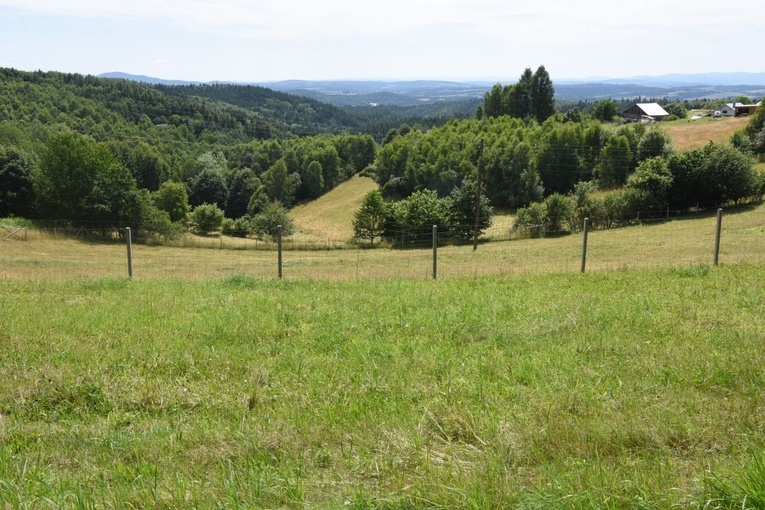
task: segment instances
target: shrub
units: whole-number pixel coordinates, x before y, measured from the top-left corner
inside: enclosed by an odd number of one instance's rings
[[[252,217],[246,215],[236,219],[225,218],[223,222],[222,227],[222,233],[225,235],[235,237],[246,237],[252,234],[254,230]]]
[[[432,226],[436,225],[441,233],[452,229],[452,211],[450,198],[438,198],[437,192],[433,190],[424,190],[413,193],[409,198],[395,203],[390,206],[385,236],[392,240],[412,243],[432,236]]]
[[[179,236],[182,231],[182,227],[178,224],[174,224],[171,220],[167,212],[156,207],[148,199],[141,210],[141,218],[139,230],[144,237],[156,239],[172,239]]]
[[[583,222],[585,218],[589,218],[590,224],[605,221],[605,214],[603,202],[590,194],[597,188],[593,182],[580,182],[575,187],[570,196],[573,210],[569,227],[571,231],[577,231],[583,228]]]
[[[185,220],[190,210],[187,190],[185,184],[177,182],[167,181],[160,185],[159,189],[151,194],[153,204],[159,209],[166,212],[172,222],[179,222]]]
[[[547,197],[544,202],[544,222],[548,231],[563,231],[564,225],[570,225],[573,218],[573,208],[571,200],[567,197],[560,194],[556,193]]]
[[[294,231],[294,224],[289,216],[286,208],[279,202],[270,202],[264,206],[261,212],[254,216],[251,222],[253,232],[262,239],[268,238],[269,236],[273,238],[277,236],[279,231],[279,226],[281,225],[281,232],[283,236],[290,236]]]
[[[208,233],[219,229],[222,225],[224,218],[224,211],[214,204],[205,203],[196,207],[191,214],[191,218],[195,231],[199,233]]]
[[[511,231],[528,235],[531,237],[539,237],[544,235],[545,227],[545,206],[541,203],[535,202],[526,207],[519,208],[516,213],[516,217]]]

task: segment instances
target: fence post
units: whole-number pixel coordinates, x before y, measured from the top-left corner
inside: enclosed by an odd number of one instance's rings
[[[432,276],[434,280],[437,278],[437,246],[438,238],[437,229],[437,225],[432,225],[432,235],[433,257],[433,271]]]
[[[721,235],[722,215],[723,209],[719,208],[717,212],[717,216],[716,235],[715,239],[714,260],[714,265],[716,266],[718,265],[719,257],[720,245]]]
[[[132,259],[132,235],[130,227],[126,227],[125,231],[126,233],[127,258],[128,272],[128,277],[132,278],[133,274]]]
[[[282,233],[283,229],[282,225],[277,225],[277,240],[278,262],[278,278],[282,280]]]
[[[583,225],[583,241],[582,252],[581,269],[581,273],[585,272],[586,265],[587,247],[588,236],[589,222],[589,218],[585,218]]]

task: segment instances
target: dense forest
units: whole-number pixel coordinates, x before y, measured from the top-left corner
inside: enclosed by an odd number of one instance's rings
[[[81,223],[94,222],[112,225],[137,225],[172,233],[174,224],[186,220],[173,207],[189,212],[195,205],[215,205],[231,219],[257,214],[272,202],[286,207],[322,194],[375,161],[376,140],[359,130],[360,117],[336,107],[258,87],[211,86],[197,87],[166,87],[73,74],[28,72],[0,68],[0,216],[17,215]],[[180,205],[167,205],[171,194]]]
[[[562,212],[589,209],[611,219],[638,209],[705,207],[762,195],[764,179],[754,171],[752,154],[765,152],[764,110],[753,116],[745,132],[737,134],[730,146],[709,146],[697,152],[676,155],[661,128],[612,122],[619,109],[611,100],[564,109],[555,103],[553,83],[542,65],[533,73],[527,68],[516,84],[493,86],[476,112],[454,116],[454,106],[430,105],[428,110],[413,108],[342,108],[256,86],[218,85],[154,85],[73,74],[0,70],[0,216],[16,215],[82,224],[89,222],[134,228],[166,237],[190,227],[202,232],[223,228],[226,233],[269,235],[276,223],[289,224],[285,211],[294,204],[323,195],[351,175],[364,171],[380,184],[380,196],[369,198],[389,213],[376,215],[388,230],[423,220],[453,225],[472,221],[479,172],[482,183],[481,222],[489,223],[491,207],[517,208],[521,227],[542,222],[561,223]],[[684,115],[686,104],[671,105],[678,116]]]

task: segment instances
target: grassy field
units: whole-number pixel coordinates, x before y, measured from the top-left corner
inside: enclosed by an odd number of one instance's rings
[[[358,282],[264,281],[245,276],[199,280],[130,280],[118,278],[60,281],[0,281],[0,504],[4,508],[547,508],[754,508],[765,433],[765,371],[765,296],[762,264],[715,268],[693,265],[678,268],[429,281],[391,280]]]
[[[271,250],[134,246],[135,279],[125,279],[125,246],[29,234],[27,239],[0,242],[0,507],[10,508],[649,508],[762,508],[765,503],[765,389],[762,366],[765,353],[765,205],[752,205],[725,212],[720,267],[711,267],[715,219],[713,215],[589,233],[588,274],[579,274],[581,235],[495,243],[439,249],[439,280],[431,281],[431,249],[285,251],[285,280],[276,279],[276,253]]]
[[[717,144],[729,143],[731,136],[737,131],[744,128],[748,121],[748,117],[732,117],[715,119],[710,117],[694,120],[686,119],[662,123],[655,125],[666,131],[672,141],[675,150],[681,152],[702,147],[711,141]]]
[[[642,225],[610,230],[589,232],[587,271],[609,271],[621,269],[672,267],[710,264],[713,258],[716,217],[708,214],[690,219],[646,223]],[[124,277],[127,273],[126,250],[124,244],[103,244],[38,234],[31,231],[27,241],[11,240],[0,243],[0,279],[22,281],[114,277]],[[234,275],[245,275],[265,279],[277,278],[277,253],[272,245],[256,244],[255,240],[210,239],[209,249],[201,249],[195,244],[189,247],[177,247],[134,245],[133,261],[134,277],[141,279],[181,278],[186,279],[222,278]],[[438,278],[578,272],[580,268],[582,236],[577,234],[544,239],[532,239],[482,243],[474,253],[471,246],[448,246],[438,248]],[[372,249],[292,250],[292,242],[287,239],[283,256],[283,275],[285,279],[304,280],[358,281],[395,278],[412,279],[427,279],[432,277],[433,255],[428,240],[422,249],[396,250],[385,248]],[[730,265],[745,263],[765,264],[765,204],[728,209],[723,218],[720,263]]]
[[[481,244],[475,253],[470,246],[438,248],[438,280],[433,282],[431,249],[294,249],[290,243],[343,243],[350,235],[350,219],[373,181],[356,177],[337,188],[331,196],[291,211],[300,233],[285,243],[284,280],[278,280],[274,246],[227,238],[196,239],[183,247],[134,245],[134,280],[126,279],[126,246],[30,233],[0,243],[0,508],[143,508],[564,509],[765,508],[765,343],[765,204],[726,209],[719,267],[712,267],[715,219],[713,215],[589,233],[588,273],[579,275],[582,235]],[[505,223],[497,224],[490,235],[502,238]]]
[[[364,195],[369,191],[378,187],[371,178],[356,175],[321,197],[308,203],[299,205],[290,211],[290,215],[294,222],[299,237],[316,238],[323,240],[328,237],[331,241],[342,242],[353,237],[352,219],[355,213],[360,208]]]

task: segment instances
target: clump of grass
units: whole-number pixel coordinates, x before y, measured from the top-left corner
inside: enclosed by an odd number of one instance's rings
[[[259,280],[252,276],[244,274],[239,274],[235,275],[229,276],[223,279],[223,284],[227,286],[235,287],[250,288],[255,286],[258,284]]]
[[[672,273],[680,277],[686,278],[690,278],[703,277],[708,275],[710,271],[710,267],[707,265],[697,264],[689,266],[671,269]]]
[[[26,396],[22,396],[16,404],[10,406],[6,405],[6,409],[10,414],[14,414],[18,411],[29,419],[52,421],[65,417],[89,415],[105,416],[114,408],[100,385],[85,381],[68,384],[57,382],[47,378],[43,378],[37,383],[33,392]]]
[[[732,510],[737,509],[765,509],[765,455],[760,454],[752,458],[748,465],[744,466],[738,473],[730,477],[723,477],[712,474],[705,479],[706,493],[703,508]]]

